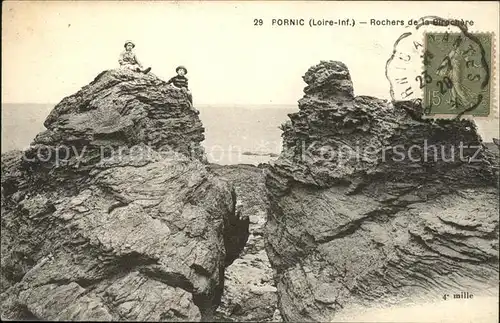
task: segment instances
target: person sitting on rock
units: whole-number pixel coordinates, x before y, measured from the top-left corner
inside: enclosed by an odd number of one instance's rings
[[[126,68],[137,72],[142,72],[146,74],[151,70],[151,66],[144,69],[142,65],[138,59],[133,51],[134,46],[136,45],[131,41],[127,41],[124,45],[125,49],[120,55],[119,59],[119,63],[122,68]]]
[[[177,66],[176,71],[177,75],[171,78],[167,83],[168,84],[172,84],[176,87],[179,88],[188,95],[189,102],[192,104],[192,95],[188,88],[188,80],[185,76],[186,73],[187,75],[187,69],[183,66]]]

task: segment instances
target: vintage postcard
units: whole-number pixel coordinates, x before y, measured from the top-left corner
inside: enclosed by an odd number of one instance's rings
[[[499,9],[499,2],[431,1],[6,1],[2,2],[1,223],[0,314],[2,320],[280,322],[386,322],[498,323],[499,287]]]

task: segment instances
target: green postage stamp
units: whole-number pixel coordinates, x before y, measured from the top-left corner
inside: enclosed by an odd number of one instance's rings
[[[420,81],[423,94],[424,113],[428,115],[443,114],[451,114],[456,115],[460,113],[477,116],[488,116],[490,112],[490,105],[492,98],[490,91],[491,87],[492,49],[493,33],[425,33],[423,61],[424,69]]]

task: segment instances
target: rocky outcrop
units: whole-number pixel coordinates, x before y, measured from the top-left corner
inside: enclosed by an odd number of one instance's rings
[[[477,295],[498,295],[498,160],[483,145],[473,122],[466,120],[444,120],[422,119],[421,107],[408,102],[391,103],[368,96],[355,97],[348,69],[342,62],[327,61],[311,67],[303,78],[307,84],[304,97],[299,101],[299,112],[290,114],[290,120],[283,125],[283,152],[271,166],[266,179],[271,209],[265,231],[267,253],[275,271],[279,305],[283,318],[288,321],[332,321],[339,312],[353,304],[368,306],[397,304],[441,299],[444,294],[467,292]]]
[[[185,94],[152,75],[112,69],[100,74],[94,81],[77,93],[62,100],[45,120],[47,130],[36,137],[31,148],[25,152],[12,152],[2,155],[1,319],[183,321],[210,320],[220,302],[224,281],[224,270],[237,256],[246,242],[234,228],[245,229],[246,222],[239,219],[235,213],[236,196],[233,188],[210,171],[201,161],[204,157],[199,145],[203,137],[203,128],[195,110],[191,109]],[[63,147],[69,147],[70,153],[62,155]]]
[[[210,168],[222,179],[234,187],[236,195],[236,216],[243,221],[247,221],[247,225],[239,236],[248,239],[245,247],[239,256],[225,271],[225,284],[221,304],[217,310],[216,320],[225,321],[248,322],[258,322],[281,321],[277,307],[276,289],[273,277],[273,272],[266,253],[263,232],[264,226],[269,210],[269,204],[265,182],[266,165],[262,164],[258,167],[250,165],[233,165],[221,166],[213,164]]]
[[[58,164],[76,165],[80,168],[88,164],[92,165],[102,155],[118,154],[126,148],[142,143],[159,152],[174,151],[203,160],[204,156],[200,142],[204,140],[204,129],[195,109],[191,109],[186,94],[152,74],[139,75],[135,72],[119,69],[102,72],[89,84],[76,93],[63,99],[51,112],[43,124],[48,129],[39,134],[35,139],[26,155],[29,158],[41,155],[50,162],[50,168],[57,153],[60,160]]]

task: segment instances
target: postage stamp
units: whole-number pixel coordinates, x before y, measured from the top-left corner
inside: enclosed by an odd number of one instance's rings
[[[426,115],[441,114],[451,114],[456,115],[460,113],[478,116],[488,116],[490,112],[491,91],[490,77],[491,73],[492,33],[450,33],[446,32],[442,33],[429,32],[424,34],[424,52],[423,59],[424,71],[419,80],[421,84],[426,84],[423,94],[423,102]]]
[[[391,98],[393,102],[412,102],[415,109],[421,112],[423,117],[458,118],[467,116],[484,120],[498,118],[497,99],[496,85],[495,32],[478,32],[469,30],[470,25],[456,19],[446,19],[436,16],[423,16],[410,26],[405,27],[405,32],[401,34],[394,44],[392,53],[386,64],[386,77],[389,82]]]

